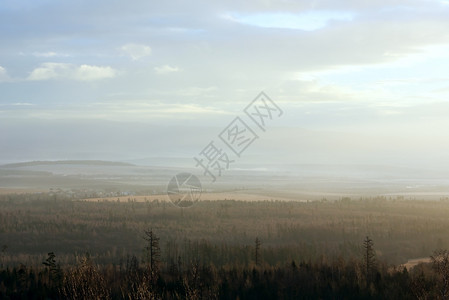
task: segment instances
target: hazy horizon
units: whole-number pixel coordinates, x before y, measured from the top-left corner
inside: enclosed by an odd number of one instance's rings
[[[449,5],[448,1],[382,1],[370,2],[350,1],[337,4],[332,1],[307,1],[298,3],[286,1],[262,1],[215,3],[204,1],[171,4],[136,1],[128,5],[107,1],[65,3],[49,1],[3,1],[0,5],[0,39],[2,46],[0,53],[0,164],[40,160],[96,160],[144,162],[164,158],[172,167],[178,157],[182,167],[200,153],[209,142],[219,140],[218,135],[236,117],[245,118],[244,108],[263,90],[283,111],[282,117],[272,119],[265,132],[250,124],[259,138],[252,143],[230,167],[236,170],[250,167],[313,165],[331,166],[340,165],[373,166],[398,170],[397,177],[408,169],[426,179],[427,174],[439,174],[439,178],[446,176],[449,165],[449,142],[446,131],[449,125],[449,78],[445,67],[449,62],[449,36],[447,32]],[[222,142],[221,149],[229,151]]]

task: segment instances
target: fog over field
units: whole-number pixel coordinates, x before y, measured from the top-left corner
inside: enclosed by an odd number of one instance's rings
[[[91,193],[110,191],[130,193],[134,195],[159,195],[159,199],[169,200],[165,194],[169,180],[179,172],[188,172],[197,175],[200,179],[205,193],[229,193],[227,198],[239,200],[255,199],[266,200],[279,200],[302,201],[326,199],[337,200],[346,197],[357,198],[367,196],[405,197],[411,199],[437,200],[449,197],[449,181],[446,173],[427,169],[400,168],[382,165],[369,165],[283,164],[279,163],[265,164],[242,164],[237,168],[229,170],[215,182],[196,169],[191,159],[180,159],[157,158],[153,159],[139,160],[140,164],[146,161],[148,165],[118,162],[96,161],[40,161],[24,163],[0,165],[1,190],[16,189],[26,189],[46,191],[59,189],[65,191],[88,189]],[[213,197],[202,195],[203,200],[220,199],[219,195]]]

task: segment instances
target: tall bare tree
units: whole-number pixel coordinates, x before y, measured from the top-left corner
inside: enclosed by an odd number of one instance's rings
[[[143,238],[146,242],[147,240],[147,245],[145,248],[146,251],[148,268],[150,272],[150,274],[156,274],[158,271],[158,267],[160,260],[160,255],[161,253],[159,244],[159,240],[160,240],[155,234],[152,229],[148,229],[150,230],[145,230],[145,235]]]

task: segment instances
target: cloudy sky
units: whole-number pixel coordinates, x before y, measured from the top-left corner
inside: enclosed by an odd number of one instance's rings
[[[162,1],[111,1],[1,0],[0,8],[0,162],[47,159],[103,159],[128,160],[148,157],[195,156],[236,116],[242,116],[243,108],[262,90],[285,111],[248,151],[246,159],[270,161],[282,160],[297,163],[372,163],[398,165],[449,166],[449,0],[313,1]]]

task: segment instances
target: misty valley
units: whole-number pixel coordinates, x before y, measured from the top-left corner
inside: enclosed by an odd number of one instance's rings
[[[174,205],[165,193],[167,180],[173,173],[173,169],[105,161],[41,161],[0,166],[0,297],[8,299],[105,299],[232,299],[389,298],[419,299],[440,297],[445,290],[445,279],[448,274],[444,266],[449,260],[449,240],[449,200],[444,192],[445,182],[441,179],[416,188],[412,194],[410,187],[420,178],[392,178],[389,186],[378,180],[388,171],[381,168],[368,168],[361,174],[363,168],[335,166],[335,174],[320,166],[303,166],[311,176],[305,176],[292,168],[273,171],[251,167],[236,171],[216,184],[205,183],[201,197],[193,206],[184,208]]]

